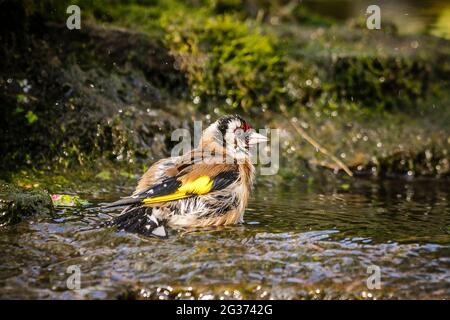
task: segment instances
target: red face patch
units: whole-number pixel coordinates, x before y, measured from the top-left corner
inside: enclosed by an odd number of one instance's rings
[[[245,131],[247,131],[251,129],[251,126],[245,122],[241,125],[241,128]]]

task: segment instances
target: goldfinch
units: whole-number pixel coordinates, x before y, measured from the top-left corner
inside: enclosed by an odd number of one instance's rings
[[[113,220],[113,224],[117,225],[118,229],[149,236],[166,237],[167,233],[165,227],[199,227],[235,224],[243,221],[243,216],[253,183],[254,173],[254,167],[251,161],[249,147],[267,140],[266,136],[256,133],[246,121],[238,115],[222,117],[213,123],[203,131],[198,147],[183,155],[159,160],[150,167],[141,178],[134,192],[131,196],[119,200],[106,207],[127,206],[120,215]]]

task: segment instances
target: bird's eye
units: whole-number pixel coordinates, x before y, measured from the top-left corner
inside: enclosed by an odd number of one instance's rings
[[[244,132],[243,128],[239,127],[235,129],[234,132],[236,136],[240,136],[244,134]]]

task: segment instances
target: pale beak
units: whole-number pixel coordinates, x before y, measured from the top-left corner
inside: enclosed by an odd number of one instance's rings
[[[254,132],[252,132],[249,137],[249,145],[254,145],[259,143],[268,141],[268,138],[265,136],[261,134]]]

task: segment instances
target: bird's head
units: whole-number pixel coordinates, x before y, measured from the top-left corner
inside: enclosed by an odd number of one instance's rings
[[[228,115],[220,118],[203,131],[202,138],[202,147],[208,147],[208,145],[213,144],[224,147],[227,154],[237,159],[248,157],[250,146],[269,140],[263,135],[256,133],[254,129],[244,119],[237,115]]]

